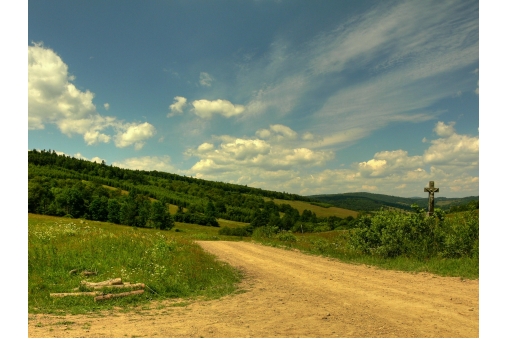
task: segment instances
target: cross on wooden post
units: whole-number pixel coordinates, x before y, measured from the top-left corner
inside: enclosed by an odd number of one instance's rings
[[[434,185],[434,181],[429,181],[429,187],[425,187],[424,190],[424,192],[428,192],[429,194],[428,214],[428,216],[432,216],[434,212],[434,193],[435,193],[439,192],[439,188],[435,188]]]

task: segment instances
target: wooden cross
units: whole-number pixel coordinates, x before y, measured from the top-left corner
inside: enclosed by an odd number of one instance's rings
[[[428,214],[430,216],[432,216],[434,212],[434,193],[435,193],[439,192],[439,188],[435,188],[434,185],[434,181],[429,181],[429,187],[425,187],[424,190],[424,192],[428,192],[429,194]]]

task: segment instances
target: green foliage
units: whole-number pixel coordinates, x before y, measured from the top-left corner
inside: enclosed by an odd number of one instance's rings
[[[156,201],[151,204],[150,216],[147,224],[148,227],[150,227],[162,230],[169,230],[174,227],[174,222],[167,208],[162,202]]]
[[[309,196],[311,199],[338,207],[358,211],[375,211],[387,207],[411,211],[411,205],[415,203],[421,208],[426,208],[428,205],[428,198],[406,198],[387,195],[361,192],[355,193],[333,194]],[[450,211],[453,212],[452,207],[466,205],[471,201],[478,203],[478,196],[474,197],[454,198],[438,197],[435,198],[436,206],[442,208],[450,208]],[[456,211],[465,211],[462,206]]]
[[[469,211],[460,215],[455,215],[449,218],[447,218],[443,224],[444,247],[440,253],[443,257],[454,258],[466,257],[479,258],[479,214],[475,211]]]
[[[108,202],[108,214],[107,221],[108,221],[112,223],[119,224],[120,222],[120,214],[121,206],[117,199],[109,199]]]
[[[459,212],[470,211],[479,209],[479,200],[468,201],[467,203],[455,206],[451,206],[449,210],[449,213],[455,213]]]
[[[359,219],[357,224],[358,228],[353,230],[350,241],[352,247],[364,253],[387,258],[391,257],[404,256],[422,259],[438,256],[451,257],[470,256],[478,252],[478,234],[479,224],[473,213],[463,217],[463,220],[446,218],[440,209],[436,209],[434,216],[429,217],[424,211],[416,206],[412,206],[417,212],[411,213],[382,210],[371,217],[364,216]]]
[[[231,228],[226,226],[219,229],[218,234],[220,235],[237,236],[244,237],[251,236],[252,232],[251,233],[251,229],[249,226],[245,227],[233,227]]]
[[[240,273],[226,264],[216,261],[213,256],[205,252],[196,244],[189,240],[174,237],[172,232],[127,227],[94,222],[79,223],[74,219],[66,219],[36,215],[29,215],[28,234],[28,302],[29,312],[84,312],[121,306],[126,307],[155,299],[178,298],[198,296],[217,297],[233,292],[240,279]],[[148,287],[143,295],[109,300],[98,304],[90,297],[50,298],[49,293],[69,292],[80,285],[80,281],[84,279],[80,274],[72,275],[68,272],[75,269],[79,271],[86,270],[97,272],[97,276],[86,278],[90,281],[100,281],[120,277],[123,281],[133,283],[144,282]]]
[[[274,226],[262,226],[254,229],[252,236],[254,239],[267,238],[267,239],[274,238],[279,232],[279,228]]]
[[[294,234],[290,231],[282,231],[277,235],[278,240],[285,242],[293,243],[297,241],[297,239]]]
[[[163,172],[130,170],[73,158],[68,156],[58,155],[53,151],[28,151],[28,212],[58,216],[71,215],[75,218],[84,218],[92,220],[107,221],[145,228],[149,220],[150,208],[146,200],[150,198],[179,208],[180,215],[173,218],[182,222],[214,226],[218,226],[217,218],[248,223],[253,222],[254,227],[272,225],[289,230],[299,218],[298,211],[286,203],[281,206],[266,198],[309,202],[308,198],[292,194],[269,191],[238,185],[202,180]],[[109,199],[115,199],[118,203],[109,204]],[[282,220],[282,213],[287,216]]]

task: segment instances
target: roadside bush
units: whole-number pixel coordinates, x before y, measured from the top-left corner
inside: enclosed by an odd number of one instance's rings
[[[441,253],[442,257],[457,258],[464,256],[478,258],[479,254],[479,214],[473,210],[462,214],[457,215],[445,220],[443,230],[444,248]]]
[[[440,243],[442,243],[441,234],[439,227],[442,222],[441,217],[442,213],[438,210],[433,217],[428,217],[421,209],[415,213],[400,212],[385,210],[381,210],[372,217],[361,217],[357,223],[357,229],[353,230],[350,240],[351,245],[362,252],[383,257],[396,257],[400,255],[405,255],[420,258],[427,258],[438,253]]]
[[[244,236],[246,237],[251,235],[251,233],[248,228],[248,226],[246,227],[239,227],[231,228],[226,226],[220,229],[219,229],[218,233],[219,235],[238,236]]]
[[[274,226],[262,226],[264,227],[259,227],[255,228],[252,234],[253,239],[254,238],[274,238],[277,233],[279,232],[279,228]]]
[[[453,258],[477,256],[479,252],[478,242],[479,224],[478,215],[474,212],[454,218],[445,218],[442,210],[436,209],[432,217],[427,216],[425,211],[414,206],[415,213],[381,210],[371,217],[364,216],[358,219],[357,229],[353,230],[350,239],[350,245],[361,252],[383,257],[396,257],[402,255],[422,259],[437,256]]]
[[[330,247],[330,243],[324,239],[318,238],[317,239],[313,239],[310,241],[313,246],[312,247],[313,249],[319,253],[323,253],[327,251]]]
[[[296,242],[297,240],[295,236],[292,232],[288,231],[281,231],[283,232],[279,233],[278,238],[280,241],[289,242]]]

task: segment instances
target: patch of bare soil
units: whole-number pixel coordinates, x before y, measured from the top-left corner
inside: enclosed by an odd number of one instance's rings
[[[479,281],[435,276],[431,274],[419,274],[382,270],[371,267],[345,264],[335,260],[244,242],[198,242],[206,250],[245,272],[246,278],[241,287],[245,292],[224,297],[219,300],[191,302],[185,306],[170,306],[176,301],[168,301],[165,306],[155,302],[148,310],[104,312],[100,315],[69,315],[65,316],[39,315],[29,315],[28,328],[30,337],[479,337]]]

